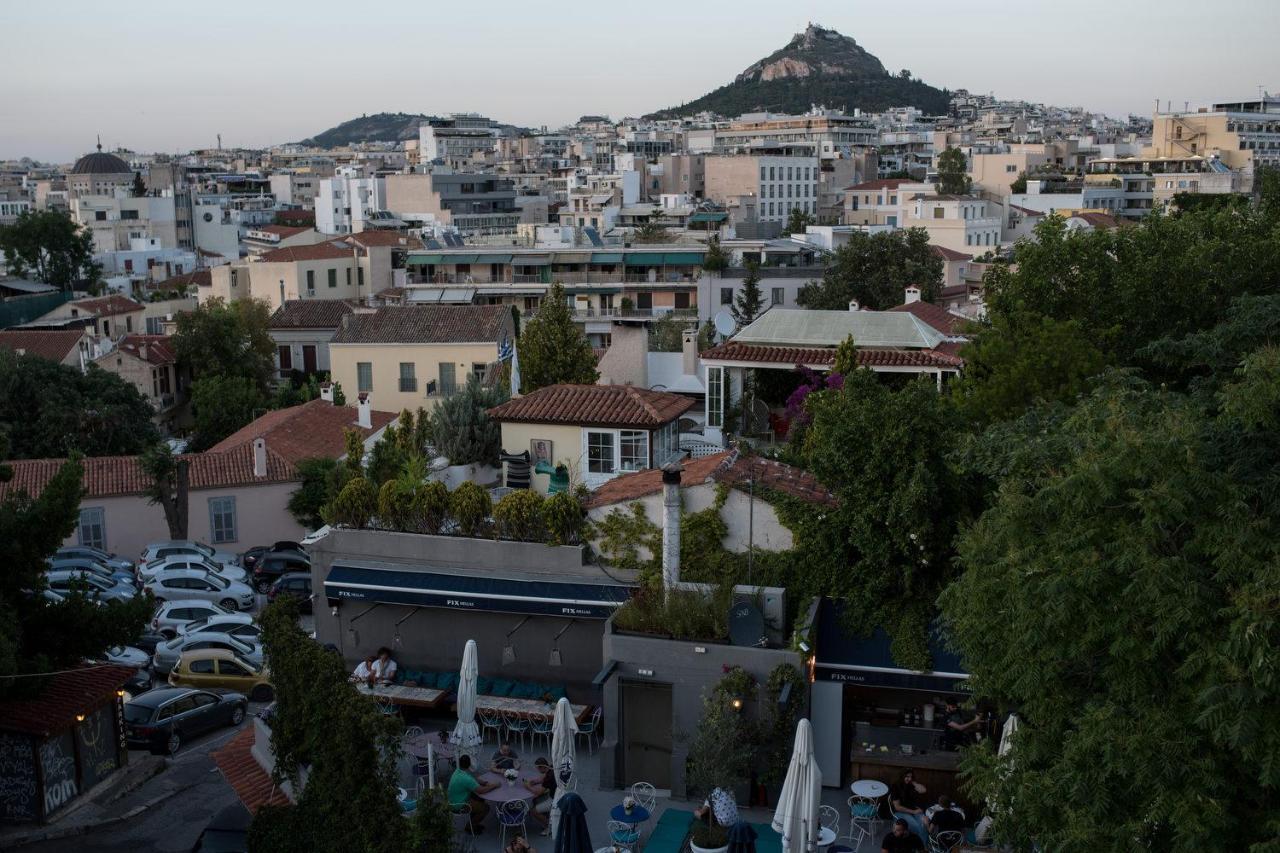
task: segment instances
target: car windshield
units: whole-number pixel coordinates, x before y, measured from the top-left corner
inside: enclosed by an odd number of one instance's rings
[[[209,621],[209,617],[199,619],[189,622],[186,626],[187,632],[194,633],[202,629]]]
[[[137,724],[143,724],[149,722],[153,713],[153,709],[148,707],[142,706],[132,703],[125,703],[123,708],[124,718],[127,722]]]
[[[226,607],[219,603],[216,603],[212,605],[222,613],[227,614],[231,613],[238,612],[230,608]]]
[[[208,557],[212,557],[216,552],[209,546],[196,542],[198,543],[193,543],[193,548],[198,552]]]
[[[204,577],[220,589],[224,590],[229,587],[229,582],[217,575],[205,570]]]

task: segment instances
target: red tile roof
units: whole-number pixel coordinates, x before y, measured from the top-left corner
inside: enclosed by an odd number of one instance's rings
[[[256,438],[264,436],[269,450],[276,452],[286,461],[295,464],[301,460],[311,458],[339,459],[345,452],[345,429],[357,429],[365,439],[397,418],[397,413],[375,411],[371,412],[372,429],[356,427],[357,408],[348,406],[336,406],[324,400],[316,399],[300,405],[267,413],[211,447],[210,453],[220,453],[247,446]]]
[[[172,364],[176,362],[176,352],[170,336],[162,335],[153,335],[132,334],[125,336],[117,345],[117,349],[142,359],[142,352],[144,345],[146,349],[146,361],[154,365]],[[108,358],[113,353],[109,353],[101,358]]]
[[[299,479],[291,463],[268,445],[267,452],[267,476],[254,477],[252,445],[245,444],[227,451],[186,454],[181,457],[189,461],[189,488],[193,490],[294,482]],[[83,460],[85,498],[143,495],[151,482],[142,470],[137,456],[113,456],[109,457],[88,457]],[[0,498],[22,489],[36,498],[64,463],[66,459],[31,459],[6,462],[13,472],[12,480],[0,484]]]
[[[344,241],[355,243],[364,247],[376,247],[421,248],[423,243],[417,238],[397,231],[379,230],[369,230],[345,236]]]
[[[255,741],[255,727],[251,723],[222,747],[209,754],[240,800],[251,813],[255,813],[262,805],[289,805],[289,800],[275,785],[270,776],[250,753]]]
[[[288,300],[271,315],[269,322],[269,329],[338,329],[343,316],[353,312],[354,306],[346,300],[324,299],[308,299],[304,300]]]
[[[353,250],[349,247],[344,247],[338,242],[322,242],[315,244],[278,248],[264,253],[258,257],[258,262],[291,262],[317,260],[334,260],[353,257]]]
[[[113,294],[103,297],[91,298],[71,301],[69,304],[89,313],[99,316],[110,316],[145,311],[145,306],[118,294]]]
[[[313,211],[301,209],[276,210],[275,217],[287,223],[292,222],[300,223],[304,224],[309,223],[314,223],[315,216]]]
[[[892,178],[890,179],[876,179],[849,186],[844,189],[848,190],[863,191],[886,189],[895,189],[905,183],[914,183],[911,179]]]
[[[1107,230],[1114,229],[1120,226],[1121,222],[1111,215],[1097,212],[1080,212],[1075,214],[1073,218],[1077,218],[1082,220],[1095,229],[1102,229]]]
[[[898,312],[910,313],[918,319],[941,333],[948,336],[958,335],[965,320],[941,307],[931,303],[922,301],[917,301],[896,306],[887,310]]]
[[[931,245],[930,247],[933,253],[941,258],[945,261],[957,261],[972,260],[973,255],[961,252],[937,245]]]
[[[61,362],[75,350],[86,333],[83,329],[65,330],[43,330],[7,329],[0,331],[0,348],[13,351],[22,350],[27,354]]]
[[[611,426],[653,428],[668,423],[693,406],[693,400],[676,394],[637,388],[629,385],[591,385],[559,384],[542,388],[488,410],[491,416],[504,422],[557,423],[588,426]]]
[[[747,344],[729,341],[702,353],[701,358],[705,361],[751,362],[764,364],[829,366],[834,363],[835,348],[805,348]],[[857,364],[861,367],[913,367],[955,369],[963,366],[962,360],[935,349],[897,350],[893,349],[859,348],[857,352]]]
[[[0,730],[13,731],[44,737],[70,728],[77,722],[76,715],[90,715],[104,705],[117,700],[116,691],[137,672],[131,667],[107,664],[84,667],[48,676],[38,694],[32,698],[0,700]]]
[[[331,345],[349,343],[420,344],[453,343],[497,343],[503,338],[515,338],[510,306],[501,305],[431,305],[427,306],[384,306],[373,312],[351,314],[343,320],[341,328],[331,341]]]
[[[168,278],[159,282],[147,283],[144,287],[147,291],[162,290],[175,290],[180,287],[185,286],[190,287],[211,286],[211,272],[207,270],[198,270]],[[210,252],[210,256],[222,257]]]
[[[1037,217],[1046,216],[1045,212],[1032,209],[1017,205],[1010,204],[1011,209],[1016,210],[1030,217]]]
[[[281,240],[312,230],[311,226],[298,226],[270,224],[256,227],[250,230],[276,235]]]

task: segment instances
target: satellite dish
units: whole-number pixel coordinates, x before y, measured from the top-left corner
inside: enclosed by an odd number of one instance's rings
[[[731,645],[746,647],[764,647],[767,643],[767,637],[765,633],[763,616],[751,602],[741,601],[732,606],[729,612],[729,633]]]
[[[722,309],[714,317],[712,322],[717,333],[726,338],[730,337],[737,329],[737,325],[731,313]]]

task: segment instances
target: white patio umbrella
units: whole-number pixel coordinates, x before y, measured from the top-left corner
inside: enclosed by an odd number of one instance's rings
[[[469,754],[474,761],[482,741],[478,726],[475,720],[478,670],[478,654],[475,640],[468,640],[463,653],[457,699],[458,721],[451,738],[458,754]]]
[[[1019,721],[1016,714],[1011,713],[1006,720],[1002,729],[1002,734],[998,750],[998,756],[1003,757],[1007,755],[1012,747],[1014,736],[1019,727]]]
[[[820,831],[819,811],[822,783],[822,776],[814,757],[811,727],[808,719],[801,719],[797,727],[793,750],[784,783],[779,793],[772,828],[781,835],[781,849],[787,853],[811,853],[816,850]]]
[[[550,760],[557,784],[551,817],[551,825],[553,832],[557,830],[559,823],[558,803],[567,786],[574,780],[576,772],[576,738],[578,727],[573,715],[569,701],[565,698],[560,698],[557,703],[553,714],[551,752]]]

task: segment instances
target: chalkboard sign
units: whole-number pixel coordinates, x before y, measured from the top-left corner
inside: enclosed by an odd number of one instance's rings
[[[80,786],[82,790],[87,790],[116,770],[118,766],[118,739],[115,729],[114,704],[108,704],[86,718],[77,728],[77,739],[79,743],[81,767]]]
[[[0,820],[34,820],[39,817],[35,756],[31,738],[24,735],[0,732]]]
[[[73,738],[69,730],[45,740],[39,748],[44,784],[44,815],[48,816],[71,801],[79,792],[76,780],[76,767]]]

